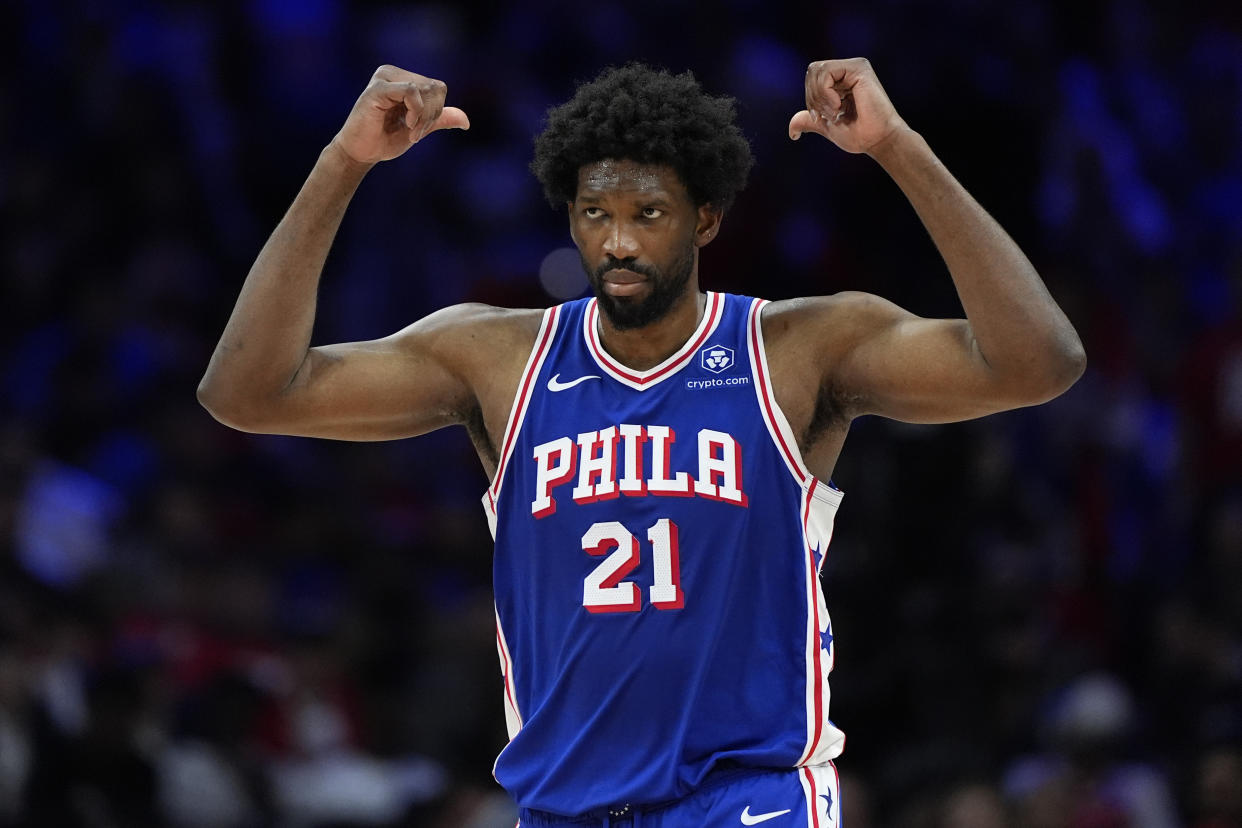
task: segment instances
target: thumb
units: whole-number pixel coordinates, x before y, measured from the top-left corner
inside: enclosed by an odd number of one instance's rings
[[[822,128],[822,122],[814,115],[805,109],[797,113],[791,118],[788,128],[788,133],[791,140],[798,140],[803,132],[808,131],[817,132],[823,135]]]
[[[471,126],[468,117],[464,111],[459,108],[446,106],[428,131],[455,128],[466,130]]]

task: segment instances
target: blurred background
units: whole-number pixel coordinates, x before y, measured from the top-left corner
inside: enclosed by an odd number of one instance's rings
[[[924,428],[867,418],[856,423],[835,476],[846,495],[823,578],[838,642],[832,717],[850,736],[841,767],[848,827],[1226,828],[1242,821],[1242,5],[1131,0],[856,0],[808,5],[741,0],[638,2],[55,2],[11,1],[0,12],[0,826],[513,826],[514,808],[489,775],[505,737],[489,584],[491,543],[477,500],[486,482],[463,430],[381,445],[250,436],[221,427],[195,402],[195,388],[254,256],[377,65],[386,61],[445,81],[474,129],[437,134],[366,179],[339,234],[321,289],[316,343],[381,337],[448,303],[467,300],[541,308],[582,292],[562,210],[549,209],[527,167],[543,113],[608,64],[637,59],[696,74],[711,92],[734,95],[758,165],[701,266],[705,286],[778,298],[855,289],[877,292],[922,315],[960,315],[949,278],[911,209],[877,165],[818,139],[786,140],[811,59],[868,55],[899,110],[1026,250],[1083,336],[1091,364],[1081,382],[1052,404],[966,423]]]

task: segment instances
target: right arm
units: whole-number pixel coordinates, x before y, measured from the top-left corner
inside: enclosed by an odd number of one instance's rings
[[[245,431],[368,440],[409,436],[463,420],[477,403],[466,378],[470,346],[503,312],[478,306],[447,308],[391,336],[370,342],[310,347],[319,278],[329,250],[349,202],[366,172],[379,161],[395,158],[435,129],[470,126],[464,111],[444,106],[445,84],[391,66],[380,67],[356,103],[344,126],[323,152],[295,200],[257,257],[198,389],[198,399],[220,422]]]

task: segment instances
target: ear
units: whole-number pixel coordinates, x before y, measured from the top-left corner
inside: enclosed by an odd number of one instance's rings
[[[700,248],[705,246],[716,237],[723,218],[723,211],[710,204],[706,204],[697,208],[697,219],[695,237],[695,245]]]

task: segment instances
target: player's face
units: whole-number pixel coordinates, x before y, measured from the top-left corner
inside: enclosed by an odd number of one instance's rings
[[[585,270],[603,313],[616,329],[634,329],[659,320],[682,297],[696,289],[697,256],[704,216],[713,229],[719,218],[706,207],[695,207],[677,173],[670,167],[623,160],[606,160],[581,167],[576,200],[569,204],[571,234],[579,250]]]

